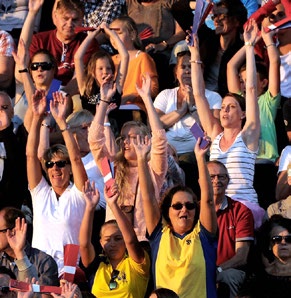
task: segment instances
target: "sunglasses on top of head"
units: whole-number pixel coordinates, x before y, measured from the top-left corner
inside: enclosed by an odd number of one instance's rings
[[[32,64],[31,62],[30,68],[33,72],[34,71],[38,70],[39,66],[43,71],[48,71],[52,69],[53,68],[53,64],[50,62],[33,62]]]
[[[196,204],[191,202],[182,203],[178,202],[179,203],[175,203],[170,206],[175,210],[181,210],[183,207],[184,205],[187,210],[192,210],[196,208]]]
[[[64,168],[68,163],[69,165],[69,162],[65,160],[59,160],[61,161],[52,162],[54,161],[49,161],[45,162],[46,169],[47,168],[53,168],[55,164],[58,168]]]

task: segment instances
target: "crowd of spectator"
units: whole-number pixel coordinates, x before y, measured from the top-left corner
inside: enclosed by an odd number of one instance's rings
[[[291,273],[291,0],[244,1],[238,0],[215,0],[207,18],[199,27],[197,34],[190,31],[197,2],[185,0],[26,0],[0,1],[0,296],[25,298],[36,294],[56,297],[126,297],[130,298],[165,297],[224,297],[290,297]],[[69,245],[77,245],[78,253],[75,260],[68,252]],[[197,136],[197,124],[204,134]]]

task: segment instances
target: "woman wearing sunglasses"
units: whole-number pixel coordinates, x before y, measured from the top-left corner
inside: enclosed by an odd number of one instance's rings
[[[216,266],[217,232],[217,221],[214,207],[212,187],[209,174],[206,165],[205,157],[208,147],[202,150],[199,146],[202,139],[198,138],[195,148],[195,153],[197,161],[199,174],[199,182],[201,190],[200,213],[197,197],[189,188],[179,185],[169,189],[161,203],[160,209],[158,203],[154,196],[152,180],[150,179],[149,170],[146,160],[146,155],[150,148],[149,143],[142,139],[138,138],[135,149],[137,155],[141,192],[146,225],[150,240],[154,284],[155,288],[168,288],[174,291],[182,298],[196,297],[203,298],[216,298]]]
[[[290,297],[291,289],[291,219],[285,218],[278,214],[273,216],[262,225],[257,235],[257,246],[254,251],[258,254],[251,260],[253,264],[253,271],[249,278],[243,286],[239,297],[271,298],[276,297],[285,298]]]
[[[64,271],[63,248],[65,244],[78,244],[78,237],[85,206],[85,201],[82,195],[82,189],[87,177],[81,158],[80,152],[73,135],[66,123],[66,111],[67,97],[63,97],[62,94],[57,92],[53,94],[53,99],[50,103],[50,111],[60,129],[66,145],[56,144],[46,150],[42,156],[42,159],[49,182],[44,178],[41,163],[38,156],[38,149],[40,141],[40,133],[47,136],[46,140],[48,145],[48,135],[49,128],[43,123],[46,113],[46,99],[44,91],[36,91],[31,100],[33,117],[32,118],[31,128],[28,136],[26,152],[27,158],[27,172],[29,187],[31,193],[34,217],[33,218],[33,233],[32,246],[41,250],[52,256],[57,263],[60,276]],[[72,174],[74,183],[72,184],[70,180]]]
[[[104,192],[108,208],[111,209],[116,219],[105,222],[102,227],[100,233],[100,242],[103,249],[104,255],[97,255],[91,242],[94,212],[100,196],[98,191],[93,183],[86,182],[84,189],[84,197],[86,201],[86,206],[79,237],[80,243],[80,252],[83,265],[89,269],[89,275],[95,275],[92,288],[92,293],[97,297],[116,297],[139,298],[144,298],[150,273],[150,262],[149,257],[142,247],[137,238],[132,226],[120,208],[118,202],[118,198],[120,194],[118,186],[115,183],[110,189],[106,188]]]

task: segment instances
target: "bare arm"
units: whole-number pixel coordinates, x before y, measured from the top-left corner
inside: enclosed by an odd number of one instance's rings
[[[41,180],[42,176],[41,165],[37,155],[38,147],[40,139],[40,131],[41,123],[43,119],[46,107],[46,99],[45,95],[43,91],[36,91],[32,98],[32,110],[33,114],[32,123],[31,129],[28,135],[26,150],[27,162],[27,174],[29,186],[30,189],[34,189],[38,185]]]
[[[151,145],[150,140],[147,136],[143,139],[139,136],[137,136],[136,144],[135,142],[134,146],[137,157],[138,167],[138,174],[141,194],[146,225],[147,230],[150,236],[151,235],[158,223],[160,219],[161,215],[159,205],[157,200],[155,197],[155,192],[151,175],[149,170],[148,159],[147,157],[150,150]]]
[[[52,115],[56,121],[62,133],[68,152],[71,164],[72,172],[75,185],[81,192],[84,184],[87,179],[87,175],[81,158],[81,155],[74,137],[70,130],[67,127],[66,120],[66,108],[68,97],[63,95],[61,92],[54,92],[53,95],[53,100],[50,101],[50,108]]]
[[[237,241],[235,244],[235,254],[232,258],[221,264],[218,265],[223,269],[223,270],[231,268],[237,268],[246,264],[247,264],[247,261],[251,243],[250,241]]]
[[[200,60],[199,45],[198,36],[193,36],[194,45],[192,46],[188,45],[191,53],[191,73],[193,93],[197,109],[198,115],[204,130],[206,131],[208,136],[213,140],[221,131],[222,133],[222,128],[220,124],[218,119],[214,117],[211,111],[207,100],[205,96],[205,89],[203,76],[201,68]]]
[[[246,45],[247,43],[246,50],[246,122],[242,130],[242,137],[247,147],[251,150],[256,151],[258,148],[258,144],[260,133],[260,126],[259,111],[257,95],[257,85],[256,70],[254,52],[254,46],[257,35],[258,29],[256,24],[254,20],[250,20],[246,26],[244,30],[244,38]]]
[[[8,88],[11,84],[13,79],[14,71],[14,62],[13,57],[5,56],[0,56],[0,86],[3,88]]]
[[[285,199],[290,195],[291,195],[291,183],[289,184],[288,182],[287,171],[285,170],[281,172],[280,173],[278,177],[276,188],[276,199],[277,201]]]
[[[80,228],[79,237],[80,253],[83,265],[87,267],[92,263],[95,257],[95,250],[93,245],[91,242],[93,226],[94,213],[100,197],[98,191],[95,187],[94,181],[90,185],[90,181],[86,181],[83,190],[83,195],[86,202],[85,212],[84,213]],[[98,237],[98,235],[95,236]]]
[[[119,192],[118,187],[115,183],[110,190],[113,196],[109,197],[107,193],[108,189],[104,189],[104,193],[107,204],[112,211],[117,222],[119,228],[123,236],[124,241],[127,249],[128,255],[137,263],[143,263],[145,256],[144,251],[139,241],[138,240],[132,225],[127,218],[120,208],[117,202],[119,196]]]
[[[159,116],[164,128],[166,129],[171,127],[176,123],[183,117],[187,114],[188,110],[188,106],[186,102],[183,102],[182,106],[180,108],[166,114],[162,111],[156,108],[156,111],[158,115]]]
[[[215,234],[217,231],[217,219],[214,205],[213,194],[213,190],[212,185],[209,174],[206,164],[205,156],[207,151],[209,147],[204,148],[206,149],[201,149],[199,145],[202,139],[198,138],[194,149],[198,167],[199,175],[199,183],[201,191],[200,212],[200,216],[199,218],[201,223],[205,228],[208,232]]]

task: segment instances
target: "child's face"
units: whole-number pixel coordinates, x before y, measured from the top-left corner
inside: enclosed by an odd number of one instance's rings
[[[134,34],[129,32],[129,31],[123,22],[118,20],[116,20],[111,23],[110,28],[114,29],[120,39],[124,45],[126,49],[131,49],[131,48],[133,44]],[[113,40],[110,40],[112,45],[116,50],[117,48]]]
[[[103,57],[96,60],[95,73],[95,79],[100,86],[105,77],[109,74],[113,74],[113,72],[109,61],[107,57]]]
[[[259,96],[264,93],[264,90],[266,86],[266,80],[261,80],[260,76],[257,72],[256,78],[257,76],[257,92],[258,96]],[[241,89],[244,94],[245,94],[246,84],[246,71],[244,70],[242,71],[241,71],[240,75]]]

